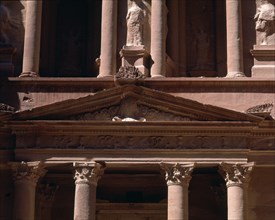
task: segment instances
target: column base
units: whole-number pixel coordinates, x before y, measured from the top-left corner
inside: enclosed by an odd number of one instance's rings
[[[32,71],[28,72],[24,72],[19,75],[19,77],[39,77],[39,75],[35,72],[30,72]]]
[[[268,78],[273,79],[275,78],[275,45],[254,45],[253,50],[251,50],[251,53],[254,58],[254,65],[252,68],[252,77]]]
[[[240,72],[229,72],[226,76],[225,78],[233,78],[242,77],[246,77],[244,73]]]
[[[122,60],[122,67],[131,66],[137,67],[139,71],[145,76],[149,76],[149,53],[146,51],[144,46],[142,45],[140,46],[123,46],[122,51],[121,49],[120,53]]]

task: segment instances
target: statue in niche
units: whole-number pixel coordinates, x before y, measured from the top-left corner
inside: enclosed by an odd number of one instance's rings
[[[260,41],[260,45],[275,45],[275,7],[273,4],[269,3],[264,3],[266,4],[263,4],[259,7],[257,12],[255,16],[256,22],[256,30],[262,33]]]
[[[211,46],[211,38],[207,32],[202,28],[199,28],[196,35],[195,39],[196,57],[197,55],[196,64],[196,68],[195,66],[194,70],[212,70],[213,68],[213,62],[211,58],[211,50],[210,52]]]
[[[127,41],[126,46],[139,46],[143,45],[143,26],[145,22],[145,15],[144,11],[141,7],[141,0],[129,0],[133,3],[128,11],[126,18],[127,22]]]

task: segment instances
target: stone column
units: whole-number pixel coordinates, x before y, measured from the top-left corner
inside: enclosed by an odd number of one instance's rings
[[[40,47],[41,28],[42,10],[42,1],[38,0],[29,0],[27,2],[25,30],[24,46],[23,61],[23,68],[20,77],[29,76],[38,76],[39,69]]]
[[[117,0],[102,0],[102,10],[101,43],[100,68],[98,77],[105,77],[112,76],[116,71],[116,59],[117,31]]]
[[[167,25],[167,15],[166,0],[152,0],[151,5],[151,54],[152,62],[151,73],[151,77],[160,77],[165,76],[166,56],[166,47]]]
[[[35,197],[36,185],[39,178],[43,176],[46,172],[46,170],[42,168],[41,164],[38,162],[31,162],[25,163],[25,162],[19,163],[10,163],[13,171],[15,191],[14,206],[14,220],[35,220]]]
[[[181,165],[177,163],[176,165],[164,164],[162,162],[161,166],[162,168],[165,172],[165,178],[167,182],[168,190],[168,220],[188,220],[188,191],[189,183],[191,179],[191,174],[194,168],[194,164],[189,164]]]
[[[222,163],[221,166],[221,172],[224,177],[227,187],[227,196],[228,216],[228,220],[248,220],[247,217],[247,204],[246,206],[247,198],[247,191],[248,183],[250,178],[250,174],[254,165],[254,163],[241,164],[232,164]]]
[[[75,193],[74,216],[74,220],[95,220],[96,202],[96,191],[97,183],[103,174],[105,166],[105,163],[74,163],[75,171],[75,175],[74,177],[76,186],[75,187]]]
[[[245,76],[243,72],[243,47],[242,30],[241,7],[241,0],[226,0],[226,15],[227,37],[227,76],[225,77],[241,77]]]

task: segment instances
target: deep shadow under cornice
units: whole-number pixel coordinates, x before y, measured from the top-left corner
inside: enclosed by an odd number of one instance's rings
[[[229,78],[208,78],[194,77],[190,78],[186,77],[154,77],[156,78],[137,79],[134,84],[138,86],[141,86],[163,91],[174,92],[225,92],[275,92],[275,79],[263,78],[251,78],[247,77]],[[113,77],[99,78],[95,78],[55,77],[28,77],[22,78],[16,77],[0,78],[0,87],[5,88],[15,87],[20,90],[24,87],[31,87],[35,92],[36,89],[47,89],[47,87],[58,89],[62,88],[62,91],[68,92],[85,91],[96,92],[104,89],[108,89],[116,86]]]

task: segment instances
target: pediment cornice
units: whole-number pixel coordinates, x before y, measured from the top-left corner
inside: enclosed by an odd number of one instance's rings
[[[212,121],[259,122],[263,120],[263,118],[249,114],[239,112],[211,105],[206,105],[193,100],[187,99],[144,87],[131,85],[126,85],[101,91],[94,94],[76,99],[72,99],[35,108],[31,110],[27,110],[15,113],[12,120],[56,120],[91,121],[111,121],[116,116],[120,118],[131,118],[138,121],[141,118],[145,118],[146,122],[151,121]]]

